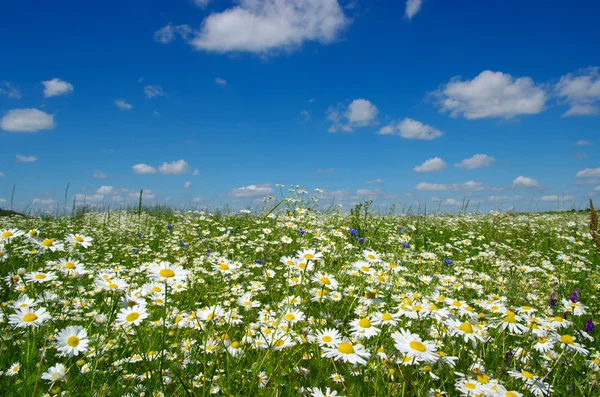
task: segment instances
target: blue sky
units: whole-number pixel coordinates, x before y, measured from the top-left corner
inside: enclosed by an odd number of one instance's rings
[[[310,191],[321,187],[323,202],[333,197],[346,207],[369,198],[382,205],[421,204],[454,212],[466,196],[483,209],[515,207],[524,210],[584,207],[586,199],[600,195],[600,80],[599,23],[600,3],[593,1],[487,1],[243,0],[239,1],[203,0],[82,2],[69,0],[56,3],[24,0],[0,4],[0,188],[0,207],[7,207],[14,183],[16,207],[34,203],[37,209],[62,203],[67,182],[78,201],[125,204],[143,187],[152,202],[206,206],[230,205],[242,207],[278,190],[275,184],[299,185]]]

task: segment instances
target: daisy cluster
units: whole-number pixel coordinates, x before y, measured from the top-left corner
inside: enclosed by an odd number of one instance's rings
[[[7,395],[91,395],[187,396],[203,395],[352,396],[373,395],[424,396],[534,396],[597,395],[600,358],[595,327],[598,318],[599,256],[593,249],[584,213],[536,214],[384,215],[317,211],[315,201],[291,197],[271,212],[230,214],[183,211],[158,214],[123,212],[90,213],[72,218],[9,217],[0,219],[0,343],[0,389]]]

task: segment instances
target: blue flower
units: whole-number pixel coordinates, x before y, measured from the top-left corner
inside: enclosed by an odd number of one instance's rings
[[[258,259],[256,259],[255,262],[257,264],[261,264],[265,261]]]
[[[595,326],[592,320],[592,318],[589,318],[586,323],[585,326],[585,331],[589,333],[595,328]]]
[[[453,265],[454,263],[453,261],[447,258],[446,258],[443,260],[446,266],[448,267],[449,265]]]
[[[170,231],[173,227],[172,225],[168,225],[167,227]]]

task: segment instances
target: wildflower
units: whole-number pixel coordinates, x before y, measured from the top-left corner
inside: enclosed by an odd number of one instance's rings
[[[19,362],[14,362],[5,373],[6,376],[13,376],[19,373],[21,367]]]
[[[184,270],[181,266],[169,263],[170,262],[161,262],[158,264],[152,264],[148,269],[151,278],[158,282],[164,282],[168,284],[181,281],[188,277],[188,271]]]
[[[29,282],[39,283],[43,283],[51,281],[56,279],[56,275],[54,273],[48,272],[32,272],[34,273],[29,273],[25,275],[25,280]]]
[[[57,363],[57,364],[49,368],[48,371],[42,374],[41,379],[49,381],[53,383],[65,380],[67,370],[65,366],[61,363]]]
[[[359,343],[354,345],[347,340],[344,340],[335,347],[333,348],[323,348],[324,352],[321,356],[327,358],[332,358],[337,361],[348,362],[352,364],[359,364],[366,365],[366,359],[370,358],[370,353],[365,349],[363,345]]]
[[[584,355],[588,355],[589,351],[579,344],[575,342],[575,340],[573,336],[566,334],[564,335],[558,335],[556,338],[557,341],[563,349],[575,352]]]
[[[84,328],[76,326],[70,326],[60,331],[57,337],[57,349],[66,355],[71,356],[76,356],[80,353],[87,351],[89,341],[87,338],[87,332]]]
[[[436,348],[434,342],[424,341],[417,335],[410,332],[404,329],[400,329],[400,331],[392,334],[392,338],[394,339],[396,349],[408,357],[416,359],[416,361],[421,361],[430,363],[436,361],[440,358],[438,354],[436,354]]]
[[[589,318],[586,323],[585,326],[585,331],[589,333],[595,328],[595,326],[592,320],[592,318]]]
[[[9,242],[16,238],[25,234],[26,233],[22,231],[17,229],[12,228],[14,229],[4,229],[0,230],[0,242]]]
[[[353,337],[360,339],[366,338],[367,339],[377,335],[381,330],[373,325],[368,317],[364,317],[362,318],[353,320],[350,324],[352,332]]]
[[[132,307],[122,308],[117,316],[117,325],[122,326],[129,326],[133,325],[138,327],[142,322],[145,319],[149,316],[144,306],[134,306]]]
[[[56,239],[54,238],[49,238],[51,239],[46,239],[39,241],[35,242],[41,247],[39,248],[43,251],[48,250],[52,252],[60,251],[64,251],[64,244]]]
[[[81,235],[73,234],[69,234],[66,239],[67,242],[71,244],[76,246],[78,245],[84,247],[82,248],[87,248],[91,246],[92,244],[93,238],[91,237]]]
[[[318,261],[318,260],[322,259],[322,253],[315,252],[317,251],[313,249],[306,249],[299,252],[298,252],[297,256],[299,259],[308,260]]]
[[[341,336],[337,330],[333,328],[327,328],[327,329],[315,331],[314,338],[318,344],[322,347],[324,346],[329,347],[337,346],[341,341]]]
[[[20,328],[29,327],[35,328],[44,324],[48,320],[52,318],[45,308],[40,308],[36,310],[32,308],[25,308],[23,309],[17,309],[15,314],[9,315],[9,323],[15,326]]]
[[[266,386],[269,381],[269,379],[264,371],[258,374],[257,379],[258,387],[261,388],[265,388]]]
[[[315,388],[312,388],[311,396],[314,397],[345,397],[341,395],[337,395],[337,391],[332,390],[328,387],[326,388],[324,392],[319,388],[313,387]]]

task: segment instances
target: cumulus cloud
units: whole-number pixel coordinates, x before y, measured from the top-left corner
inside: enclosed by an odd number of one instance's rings
[[[223,79],[219,77],[215,78],[215,83],[220,86],[223,87],[225,87],[227,84],[227,80]]]
[[[190,43],[195,49],[219,53],[240,52],[263,53],[276,50],[292,50],[301,46],[304,42],[313,41],[328,43],[336,40],[341,32],[349,22],[337,0],[300,0],[290,1],[268,0],[241,0],[237,5],[220,12],[210,14],[202,23],[200,30],[196,32]]]
[[[493,165],[496,161],[494,157],[489,156],[485,154],[477,154],[469,158],[463,160],[459,163],[455,164],[454,167],[458,168],[471,169],[475,169],[489,167]]]
[[[189,189],[191,187],[192,183],[189,181],[188,181],[184,183],[184,187],[185,189]]]
[[[563,114],[563,117],[600,114],[600,78],[599,67],[588,67],[590,68],[580,70],[574,73],[570,73],[561,77],[555,88],[556,95],[564,102],[569,105],[569,109]]]
[[[106,195],[113,194],[114,192],[113,186],[102,186],[95,192],[98,194],[102,195]]]
[[[383,180],[379,178],[376,179],[372,180],[365,181],[367,182],[364,183],[369,184],[382,184],[383,182]]]
[[[251,185],[244,187],[233,189],[228,193],[231,195],[240,198],[256,197],[261,196],[271,195],[274,191],[270,184],[260,184],[258,185]]]
[[[99,194],[90,195],[84,194],[76,194],[74,197],[77,202],[98,203],[103,201],[104,200],[104,196]]]
[[[135,173],[140,174],[154,174],[157,172],[156,168],[146,164],[141,163],[133,166],[132,165],[132,169]]]
[[[103,172],[99,171],[96,172],[94,172],[92,176],[97,179],[105,179],[109,176]]]
[[[566,195],[562,196],[558,195],[545,195],[547,196],[543,196],[539,199],[542,201],[554,201],[554,202],[562,200],[563,201],[569,201],[574,199],[574,197],[570,195]]]
[[[13,85],[11,82],[5,81],[0,84],[0,94],[5,95],[10,98],[17,99],[17,100],[21,98],[22,96],[21,92],[17,85]]]
[[[398,135],[406,139],[427,140],[433,140],[443,135],[443,132],[431,126],[422,123],[416,120],[408,118],[405,119],[397,123],[392,123],[381,128],[378,133],[382,135]]]
[[[41,81],[44,86],[44,96],[49,97],[65,95],[72,93],[74,90],[73,85],[63,80],[56,78],[46,81]]]
[[[363,127],[374,124],[376,122],[376,118],[379,112],[376,106],[366,99],[354,99],[344,111],[342,104],[335,107],[330,107],[327,111],[327,119],[333,123],[328,130],[330,132],[350,132],[357,127]]]
[[[523,176],[519,176],[513,180],[512,188],[536,188],[540,187],[540,183],[537,180]]]
[[[193,4],[197,6],[197,7],[204,8],[210,3],[210,0],[193,0]]]
[[[195,176],[199,176],[200,174],[200,173],[199,169],[194,169],[192,175]]]
[[[511,199],[511,198],[507,196],[491,195],[488,200],[491,202],[499,202],[510,201]]]
[[[150,200],[155,198],[155,195],[153,191],[148,189],[144,189],[142,193],[142,199],[145,200]],[[127,194],[127,198],[131,200],[139,200],[140,193],[139,191],[135,191]]]
[[[154,40],[160,43],[165,44],[170,43],[175,40],[177,36],[179,36],[186,40],[188,39],[192,32],[192,28],[187,25],[179,25],[175,26],[170,24],[163,27],[154,33]]]
[[[464,182],[466,183],[444,184],[428,183],[422,182],[416,185],[415,189],[421,191],[446,191],[450,190],[455,191],[479,191],[484,190],[485,186],[482,182],[470,181]]]
[[[407,0],[406,2],[405,15],[408,19],[412,19],[420,10],[422,5],[422,0]]]
[[[577,172],[576,177],[579,178],[598,177],[600,177],[600,168],[586,168],[588,169],[581,170]]]
[[[36,156],[26,156],[17,154],[16,157],[16,161],[19,162],[34,162],[38,160]]]
[[[115,100],[114,102],[117,107],[122,110],[128,110],[132,109],[133,106],[124,100],[122,99],[117,99],[119,100]]]
[[[49,114],[37,109],[31,108],[25,108],[23,109],[17,109],[9,110],[0,121],[0,128],[9,132],[36,132],[41,130],[52,129],[55,127],[54,120],[54,115]]]
[[[181,159],[181,160],[174,161],[170,163],[164,162],[160,165],[158,169],[161,173],[169,175],[180,175],[185,174],[189,172],[189,166],[186,161]]]
[[[147,98],[152,98],[166,95],[166,94],[162,88],[158,85],[147,85],[145,86],[144,87],[144,93]]]
[[[436,172],[441,171],[448,166],[440,157],[436,157],[431,159],[427,160],[422,164],[413,168],[414,172]]]
[[[449,112],[452,117],[462,116],[466,119],[492,118],[496,117],[511,118],[523,114],[536,114],[543,111],[547,98],[547,94],[541,86],[535,84],[531,77],[521,77],[517,78],[505,73],[486,70],[471,80],[460,80],[459,76],[452,79],[433,94],[439,99],[438,105],[443,112]]]
[[[444,191],[449,190],[449,186],[447,184],[443,184],[427,183],[422,182],[416,185],[416,190],[423,191]]]

